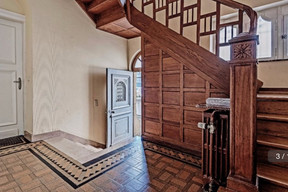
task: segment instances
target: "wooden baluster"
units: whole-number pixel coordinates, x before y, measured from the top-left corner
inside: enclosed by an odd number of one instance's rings
[[[204,32],[208,31],[206,29],[207,22],[206,24],[206,21],[207,17],[204,17]]]
[[[191,22],[195,21],[194,20],[194,8],[191,9],[192,18],[190,19],[192,19]]]
[[[156,20],[156,10],[155,12],[156,8],[156,0],[152,0],[153,2],[153,19]],[[159,6],[159,5],[158,4],[158,6]]]
[[[238,18],[239,22],[239,30],[238,34],[242,33],[243,31],[243,11],[241,10],[239,10],[238,14],[239,20]]]
[[[180,34],[183,35],[183,30],[184,16],[183,17],[184,13],[184,0],[180,0]]]
[[[166,27],[169,27],[169,19],[168,21],[169,13],[169,0],[166,0],[166,21],[165,19],[166,23]]]
[[[212,31],[212,16],[210,16],[210,31]]]
[[[216,48],[215,52],[218,57],[219,55],[219,45],[220,41],[219,43],[220,39],[220,10],[221,6],[219,2],[217,2],[216,13],[217,13],[216,16],[216,45],[215,50]]]
[[[197,43],[199,46],[200,42],[200,21],[201,17],[200,19],[201,15],[201,0],[197,0],[197,35],[196,33],[197,37]]]
[[[230,144],[230,173],[228,179],[227,187],[232,190],[243,192],[250,191],[248,192],[258,191],[255,185],[256,179],[255,153],[256,141],[256,95],[257,73],[256,47],[258,36],[249,34],[245,36],[242,35],[230,40],[231,48],[230,75],[230,95],[231,103]]]
[[[142,13],[144,13],[144,6],[145,0],[142,0],[142,6],[141,4],[142,9]]]

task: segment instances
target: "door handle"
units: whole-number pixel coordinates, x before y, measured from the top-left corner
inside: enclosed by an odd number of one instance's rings
[[[116,112],[112,110],[111,113],[114,114]]]
[[[22,86],[22,81],[20,77],[19,76],[18,81],[13,81],[13,82],[18,84],[18,89],[21,90]]]

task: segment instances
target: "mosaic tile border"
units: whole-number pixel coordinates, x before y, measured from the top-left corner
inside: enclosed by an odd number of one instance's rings
[[[0,157],[10,154],[15,153],[26,150],[28,150],[45,164],[56,173],[64,180],[71,185],[75,189],[83,185],[93,179],[99,176],[112,168],[120,164],[127,158],[134,154],[136,150],[140,150],[141,147],[131,144],[118,149],[108,154],[98,158],[95,162],[90,161],[89,164],[83,165],[77,161],[66,155],[42,140],[37,142],[9,148],[8,149],[0,150]]]
[[[15,136],[17,137],[13,137],[2,139],[0,141],[0,150],[1,150],[12,147],[22,145],[27,143],[31,143],[23,136]]]
[[[183,162],[201,168],[201,158],[193,155],[176,150],[151,142],[143,140],[142,142],[145,150],[149,150],[166,156]]]

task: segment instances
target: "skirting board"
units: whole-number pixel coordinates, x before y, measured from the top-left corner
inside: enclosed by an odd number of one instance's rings
[[[85,145],[90,145],[99,148],[106,148],[106,145],[90,140],[79,137],[62,131],[55,131],[41,134],[35,135],[33,135],[26,131],[24,131],[24,137],[31,142],[35,142],[37,141],[44,140],[55,137],[62,137],[70,140],[76,142],[78,142]]]

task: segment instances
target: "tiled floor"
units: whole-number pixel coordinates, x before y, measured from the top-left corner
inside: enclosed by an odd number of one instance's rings
[[[75,189],[72,187],[52,170],[48,167],[28,150],[21,151],[0,157],[0,191],[10,191],[58,191],[62,192],[67,191],[130,191],[134,192],[139,191],[159,191],[180,192],[189,191],[194,192],[201,191],[202,181],[201,173],[199,168],[193,166],[149,150],[143,150],[143,148],[139,148],[139,150],[119,165],[111,169],[85,184]],[[139,141],[139,145],[142,145],[141,141]]]

